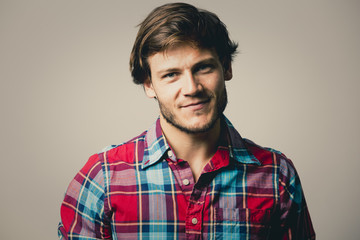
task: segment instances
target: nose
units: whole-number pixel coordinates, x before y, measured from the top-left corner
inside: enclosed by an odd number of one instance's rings
[[[202,86],[199,82],[194,76],[193,73],[189,72],[187,73],[186,73],[183,80],[182,93],[186,96],[194,96],[198,94],[202,89]]]

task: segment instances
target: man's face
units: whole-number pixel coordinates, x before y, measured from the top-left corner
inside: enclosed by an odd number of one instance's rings
[[[170,124],[178,129],[187,133],[201,133],[210,130],[215,124],[226,107],[227,102],[227,98],[224,80],[230,80],[232,76],[231,68],[224,71],[222,66],[215,51],[196,48],[183,44],[168,49],[164,52],[157,53],[149,57],[148,61],[151,73],[151,81],[149,78],[144,84],[145,90],[148,97],[157,99],[159,104],[161,115],[161,120],[165,120],[167,124]]]

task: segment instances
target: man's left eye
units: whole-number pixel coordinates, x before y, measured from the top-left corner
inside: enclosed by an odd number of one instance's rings
[[[205,64],[207,65],[202,65],[197,68],[197,71],[200,72],[209,72],[213,70],[213,66],[209,64]]]

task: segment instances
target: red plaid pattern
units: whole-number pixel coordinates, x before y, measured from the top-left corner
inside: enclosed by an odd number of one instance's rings
[[[223,116],[222,123],[222,137],[217,152],[205,167],[198,181],[194,182],[189,164],[184,160],[176,158],[161,131],[159,120],[147,131],[130,141],[97,154],[93,155],[72,181],[67,191],[61,209],[62,220],[59,225],[59,238],[64,239],[223,239],[229,238],[240,239],[316,239],[299,179],[292,162],[279,152],[259,146],[246,139],[242,139],[229,121]]]

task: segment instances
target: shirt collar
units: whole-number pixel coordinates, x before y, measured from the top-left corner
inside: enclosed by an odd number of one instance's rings
[[[251,152],[246,146],[244,140],[237,131],[229,120],[224,116],[225,123],[227,127],[228,131],[229,142],[230,156],[232,158],[241,163],[248,164],[252,164],[261,165],[261,163]]]
[[[167,142],[165,137],[162,132],[160,124],[160,117],[156,121],[148,130],[145,137],[145,145],[143,158],[142,163],[142,169],[146,168],[154,164],[161,159],[166,154],[171,160],[176,161],[175,156]],[[246,164],[254,164],[261,165],[260,161],[246,148],[244,140],[226,117],[222,116],[225,121],[221,121],[225,124],[225,129],[227,129],[228,140],[228,144],[230,157],[241,163]]]
[[[160,124],[160,118],[158,118],[154,124],[149,128],[145,136],[145,143],[144,154],[142,162],[142,168],[144,168],[148,167],[152,165],[162,158],[165,153],[169,150],[171,151],[169,145],[168,145],[164,135],[163,136],[162,130]]]

